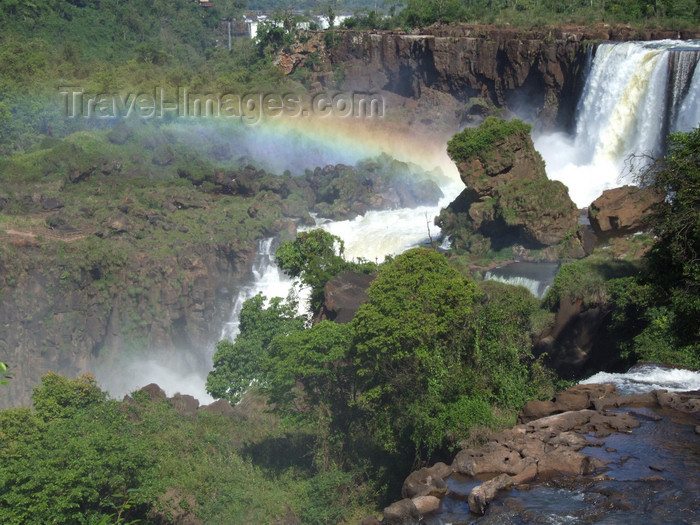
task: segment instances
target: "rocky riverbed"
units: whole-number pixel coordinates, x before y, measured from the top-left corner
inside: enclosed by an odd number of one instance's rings
[[[401,500],[384,509],[381,523],[376,517],[368,517],[362,524],[536,523],[638,523],[640,519],[655,523],[700,523],[700,391],[680,393],[657,390],[643,394],[620,396],[612,384],[578,385],[558,394],[552,401],[532,401],[523,408],[517,426],[494,435],[482,447],[460,451],[450,466],[442,463],[412,473],[403,484]]]

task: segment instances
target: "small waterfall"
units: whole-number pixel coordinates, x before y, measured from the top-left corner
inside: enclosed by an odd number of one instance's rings
[[[288,277],[276,266],[274,258],[274,238],[270,237],[259,241],[257,252],[252,268],[253,280],[246,286],[240,289],[235,300],[229,320],[222,328],[219,339],[233,340],[239,331],[240,319],[240,313],[244,302],[260,292],[269,299],[273,297],[287,297],[293,285],[293,280]]]
[[[527,288],[535,297],[539,298],[543,297],[546,292],[549,288],[549,284],[544,286],[542,282],[519,276],[505,277],[494,274],[489,270],[485,275],[484,280],[492,280],[514,286],[521,286]]]
[[[559,264],[549,263],[537,263],[520,262],[514,263],[488,271],[484,276],[484,280],[491,280],[515,286],[522,286],[526,288],[536,297],[541,299],[546,293],[551,286],[559,268]]]
[[[666,134],[681,130],[686,131],[697,126],[700,120],[700,76],[697,64],[700,59],[700,41],[682,41],[665,40],[652,42],[601,43],[596,49],[577,110],[576,132],[574,137],[553,134],[540,136],[535,142],[546,162],[549,176],[566,184],[573,200],[580,207],[586,207],[605,190],[630,182],[622,177],[626,159],[632,154],[659,156],[664,153]]]

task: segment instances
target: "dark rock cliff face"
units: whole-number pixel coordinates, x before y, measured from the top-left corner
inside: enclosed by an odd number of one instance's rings
[[[568,122],[574,107],[560,105],[560,101],[572,99],[577,89],[577,74],[585,59],[584,45],[573,36],[550,41],[494,32],[483,34],[467,32],[458,36],[437,34],[416,35],[349,33],[343,35],[342,44],[330,51],[331,62],[347,64],[352,57],[358,62],[353,66],[351,62],[347,76],[352,79],[350,89],[383,89],[406,97],[420,98],[424,89],[429,88],[448,93],[464,104],[474,97],[481,97],[497,107],[529,112],[547,126]]]
[[[342,87],[347,90],[387,92],[415,100],[424,98],[431,90],[448,94],[455,98],[454,111],[468,111],[473,98],[478,97],[493,108],[510,110],[525,118],[536,120],[544,127],[566,127],[572,124],[577,96],[582,86],[582,77],[589,44],[598,41],[647,40],[669,38],[698,38],[700,32],[695,30],[679,31],[637,30],[624,26],[573,27],[549,28],[529,31],[488,26],[459,25],[426,27],[419,35],[400,32],[335,31],[332,39],[324,37],[325,33],[309,32],[308,39],[278,56],[278,63],[287,75],[303,64],[312,53],[317,77],[323,85],[334,75],[330,71],[333,66],[344,69]],[[443,108],[432,108],[433,118],[439,113],[442,120],[449,119],[442,100]],[[324,66],[317,65],[319,57]]]
[[[173,356],[179,351],[195,353],[216,340],[223,322],[228,318],[237,281],[246,278],[254,252],[236,252],[229,247],[212,244],[199,246],[154,266],[146,254],[138,255],[116,275],[106,281],[98,268],[77,277],[68,277],[59,269],[35,268],[21,275],[13,288],[5,288],[0,300],[0,317],[3,323],[0,333],[0,347],[8,350],[3,356],[14,376],[3,390],[0,406],[27,405],[31,402],[31,389],[48,370],[73,375],[94,369],[96,364],[107,364],[120,354],[135,359],[144,358],[152,348]],[[41,246],[22,246],[22,255],[27,258],[38,257]],[[152,283],[151,287],[127,285],[134,281]],[[119,374],[119,367],[115,364],[114,373]]]

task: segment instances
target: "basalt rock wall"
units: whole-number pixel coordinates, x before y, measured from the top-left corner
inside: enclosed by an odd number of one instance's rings
[[[332,33],[310,32],[306,39],[281,55],[279,62],[287,74],[305,63],[312,53],[316,61],[320,56],[326,67],[314,66],[322,82],[331,67],[343,68],[343,89],[360,91],[383,91],[419,100],[427,89],[450,94],[460,103],[468,105],[472,97],[480,97],[494,108],[514,111],[520,116],[538,121],[543,127],[568,126],[572,122],[577,96],[581,88],[588,52],[600,41],[650,40],[668,38],[698,38],[700,31],[637,30],[626,26],[568,27],[525,30],[489,26],[449,25],[426,28],[414,35],[399,31],[336,31]]]

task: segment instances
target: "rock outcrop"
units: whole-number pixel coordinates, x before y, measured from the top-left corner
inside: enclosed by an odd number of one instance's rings
[[[565,126],[571,122],[575,110],[576,96],[581,88],[580,71],[584,70],[588,42],[677,38],[697,38],[700,34],[697,30],[675,31],[639,30],[624,26],[565,27],[524,30],[472,25],[435,25],[417,34],[407,34],[401,31],[333,31],[333,38],[326,38],[323,32],[308,32],[303,42],[298,42],[278,57],[278,64],[287,75],[307,64],[321,84],[337,82],[332,69],[340,67],[344,70],[343,90],[384,92],[415,100],[432,91],[448,94],[456,100],[455,111],[464,111],[471,99],[480,98],[481,103],[496,108],[526,111],[521,102],[527,101],[531,112],[526,116],[537,119],[544,127]],[[426,114],[424,118],[434,120],[438,117],[433,107],[433,115]],[[439,118],[449,118],[443,113]]]
[[[545,363],[561,377],[567,379],[581,378],[601,370],[614,370],[623,362],[614,339],[610,337],[609,329],[611,308],[610,304],[586,305],[580,300],[573,300],[569,297],[563,297],[559,302],[553,324],[542,332],[534,344],[533,351],[536,356],[545,355]]]
[[[588,213],[590,224],[597,236],[604,238],[627,235],[649,228],[644,219],[652,212],[654,206],[663,201],[664,197],[663,193],[656,191],[652,188],[639,188],[635,186],[624,186],[618,188],[607,190],[589,206]]]
[[[314,318],[314,322],[329,320],[339,323],[346,323],[350,322],[361,305],[369,301],[369,296],[365,293],[376,276],[349,271],[335,277],[326,283],[324,287],[324,296],[318,312]]]
[[[495,249],[516,245],[529,249],[540,249],[556,245],[569,238],[577,239],[578,221],[577,209],[569,197],[567,188],[561,183],[547,179],[543,160],[535,149],[529,134],[529,127],[519,121],[504,122],[490,117],[478,128],[468,129],[454,136],[448,146],[448,152],[456,163],[467,189],[441,214],[437,221],[445,233],[451,236],[454,247],[474,250],[474,233],[488,240],[488,244]]]

